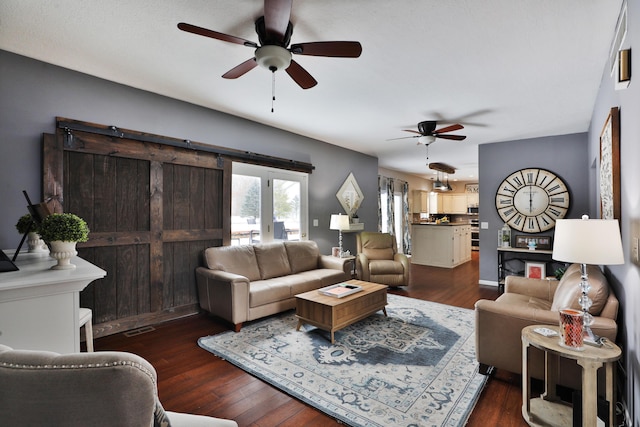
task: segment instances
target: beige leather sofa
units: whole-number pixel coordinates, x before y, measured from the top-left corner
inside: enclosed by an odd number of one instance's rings
[[[397,252],[397,248],[395,236],[388,233],[370,232],[361,232],[356,237],[357,252],[356,259],[356,265],[357,275],[360,280],[383,284],[393,287],[404,286],[408,285],[409,280],[410,266],[407,256]]]
[[[344,259],[320,254],[317,244],[312,241],[286,241],[259,245],[250,245],[211,247],[204,251],[205,267],[197,267],[196,272],[200,307],[210,313],[234,324],[236,332],[240,330],[244,322],[295,308],[295,295],[301,293],[349,280],[351,265]]]
[[[124,352],[104,352],[61,354],[46,351],[16,350],[0,344],[0,425],[7,427],[34,427],[47,426],[84,427],[117,426],[122,427],[163,426],[218,427],[237,427],[237,422],[204,416],[164,411],[158,399],[156,370],[146,360],[136,355]]]
[[[581,310],[578,299],[581,293],[580,286],[581,276],[579,264],[572,264],[567,269],[561,280],[532,279],[516,276],[507,276],[505,284],[505,293],[495,300],[478,300],[475,305],[476,329],[476,355],[482,373],[487,373],[490,366],[516,373],[522,373],[522,352],[521,331],[525,326],[537,324],[558,326],[559,320],[558,310],[568,307]],[[598,266],[589,265],[587,271],[591,288],[589,295],[593,302],[590,312],[594,318],[592,329],[596,334],[615,342],[618,328],[616,321],[619,303],[616,297],[609,287],[607,280]],[[562,358],[559,383],[574,388],[579,388],[580,380],[580,370],[574,361]],[[531,365],[532,376],[539,379],[544,379],[544,361],[542,352],[534,348],[531,357]]]

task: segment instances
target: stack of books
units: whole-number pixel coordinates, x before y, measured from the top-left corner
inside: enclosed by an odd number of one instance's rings
[[[345,283],[332,285],[324,288],[318,289],[321,294],[335,297],[340,298],[356,293],[362,290],[361,286]]]

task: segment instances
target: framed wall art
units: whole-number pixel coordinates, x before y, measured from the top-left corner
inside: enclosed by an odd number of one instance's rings
[[[621,200],[620,187],[620,112],[618,107],[611,108],[600,135],[600,169],[599,173],[600,183],[600,197],[601,219],[620,219]]]
[[[545,263],[539,262],[535,262],[525,261],[525,277],[529,278],[538,279],[542,279],[546,278],[546,267]]]
[[[340,188],[336,195],[346,213],[351,217],[359,208],[364,198],[364,196],[352,172],[350,174]]]
[[[529,248],[529,241],[534,240],[536,243],[536,250],[552,250],[552,236],[539,236],[519,235],[515,235],[515,248]]]

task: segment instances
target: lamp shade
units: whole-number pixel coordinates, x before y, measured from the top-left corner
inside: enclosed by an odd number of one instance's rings
[[[582,219],[560,219],[556,221],[552,259],[559,261],[573,263],[600,265],[624,264],[624,257],[618,220],[589,219],[586,215]]]
[[[349,218],[347,215],[337,214],[333,214],[331,215],[330,224],[330,229],[333,230],[348,230],[349,228]]]

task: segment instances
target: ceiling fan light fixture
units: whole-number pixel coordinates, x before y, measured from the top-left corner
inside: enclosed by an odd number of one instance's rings
[[[418,142],[425,145],[429,145],[435,141],[435,137],[432,135],[423,135],[418,138]]]
[[[274,45],[266,45],[255,49],[255,58],[258,65],[273,72],[279,70],[288,68],[291,62],[291,53],[286,49],[280,46]]]

